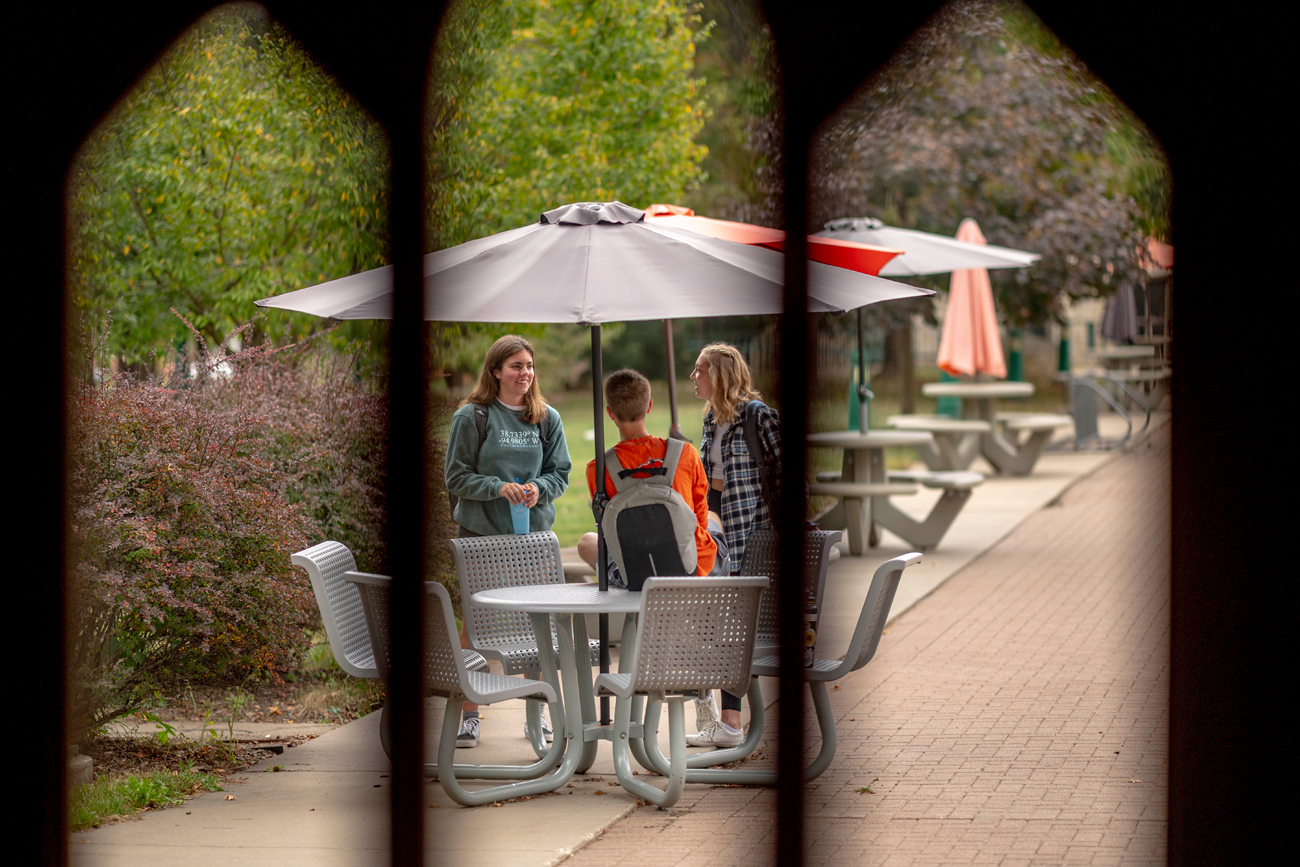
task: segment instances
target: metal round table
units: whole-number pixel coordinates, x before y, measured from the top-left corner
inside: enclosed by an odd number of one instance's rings
[[[998,415],[996,401],[1002,398],[1026,398],[1035,394],[1035,385],[1027,382],[992,381],[988,382],[944,382],[928,383],[922,386],[922,394],[931,397],[953,397],[962,398],[963,418],[983,420],[991,425],[991,430],[980,437],[980,452],[990,464],[1001,472],[1008,471],[1022,464],[1019,448],[1004,438],[998,431]]]
[[[470,600],[474,606],[528,614],[537,638],[543,677],[562,697],[563,719],[552,719],[555,736],[576,741],[566,747],[562,768],[568,774],[585,772],[594,762],[598,741],[612,739],[612,726],[598,724],[595,704],[591,666],[587,652],[577,654],[575,648],[588,648],[585,614],[617,614],[634,615],[640,612],[641,593],[615,588],[601,592],[596,584],[549,584],[497,588],[474,593]],[[635,619],[628,616],[624,622],[623,643],[624,653],[635,641]],[[555,617],[559,656],[558,667],[551,651],[550,618]],[[560,683],[555,682],[557,670],[561,675]]]

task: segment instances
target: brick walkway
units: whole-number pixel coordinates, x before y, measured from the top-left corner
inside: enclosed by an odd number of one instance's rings
[[[1083,864],[1164,864],[1166,821],[1168,652],[1169,642],[1169,443],[1167,426],[1134,453],[1123,456],[1082,481],[892,624],[875,660],[831,694],[841,741],[833,768],[808,788],[807,863],[812,865]],[[774,792],[692,786],[671,812],[641,807],[567,862],[565,867],[614,863],[635,851],[659,865],[760,865],[772,863]]]

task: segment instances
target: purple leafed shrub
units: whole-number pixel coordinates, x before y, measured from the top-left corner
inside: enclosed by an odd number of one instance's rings
[[[72,721],[74,738],[134,710],[151,697],[193,684],[223,685],[279,675],[298,666],[307,644],[306,629],[320,619],[307,575],[289,563],[290,553],[329,538],[349,546],[363,571],[387,573],[385,481],[388,411],[386,390],[363,365],[364,348],[341,352],[321,333],[294,346],[228,352],[230,339],[210,353],[200,333],[190,329],[200,358],[193,366],[162,377],[107,375],[97,383],[90,363],[73,397],[69,461],[74,575],[71,584]],[[445,583],[456,601],[459,593],[446,540],[452,531],[442,477],[443,445],[430,429],[428,577]],[[448,407],[430,406],[432,419]]]
[[[385,403],[326,347],[319,347],[323,363],[301,348],[273,352],[261,347],[228,354],[226,345],[211,353],[195,331],[201,355],[192,371],[179,370],[161,378],[106,374],[100,383],[88,376],[73,395],[69,461],[74,575],[71,584],[72,727],[75,738],[137,708],[152,695],[194,684],[224,685],[279,674],[297,666],[308,644],[306,628],[317,613],[307,576],[290,564],[290,553],[329,536],[353,546],[364,569],[383,561],[382,467]]]

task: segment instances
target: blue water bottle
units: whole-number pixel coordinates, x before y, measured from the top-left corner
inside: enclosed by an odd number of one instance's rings
[[[514,534],[520,535],[529,533],[529,507],[524,503],[511,503],[510,508]],[[518,476],[515,483],[519,483]]]

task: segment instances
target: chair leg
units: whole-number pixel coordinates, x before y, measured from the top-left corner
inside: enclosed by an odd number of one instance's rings
[[[558,739],[540,760],[532,765],[486,765],[460,764],[454,765],[454,773],[461,779],[517,780],[524,780],[538,778],[554,770],[563,759],[565,743]],[[380,729],[380,741],[385,753],[391,759],[391,724],[388,719],[388,704],[387,699],[381,712]],[[455,727],[451,734],[452,746],[459,730],[460,712],[456,710],[444,719],[444,739],[451,724],[449,720],[454,721]],[[437,779],[440,775],[440,763],[426,763],[423,768],[426,775]]]
[[[541,726],[541,702],[534,700],[526,700],[525,704],[526,720],[526,734],[534,752],[539,759],[547,755],[549,748],[545,741]],[[529,679],[540,680],[542,675],[530,673],[525,675]]]
[[[821,745],[817,758],[803,770],[803,781],[809,782],[821,776],[833,760],[837,745],[837,738],[833,715],[825,682],[811,680],[808,684],[818,720],[821,737]],[[777,784],[776,772],[761,770],[706,768],[695,769],[688,766],[684,782],[689,783],[752,785],[773,786]],[[663,754],[657,743],[658,715],[657,703],[652,698],[646,712],[644,743],[648,769],[663,775],[670,773],[670,762]],[[695,757],[716,761],[717,752]]]
[[[646,717],[646,697],[637,695],[630,700],[632,704],[630,715],[630,720],[642,721],[642,737],[635,737],[629,736],[629,746],[632,756],[642,767],[648,771],[657,773],[654,769],[645,751],[645,743],[646,731],[644,725],[644,721]]]
[[[456,736],[459,730],[459,715],[453,711],[460,706],[463,696],[452,696],[447,701],[438,753],[438,763],[434,770],[451,768],[450,772],[437,773],[438,779],[444,790],[455,801],[464,806],[475,806],[527,795],[533,795],[553,791],[563,785],[571,776],[571,769],[561,769],[547,776],[534,779],[525,778],[521,772],[542,764],[550,764],[552,768],[557,765],[563,745],[557,740],[553,754],[554,761],[547,760],[536,765],[518,768],[503,766],[456,766],[453,761]],[[456,775],[463,769],[466,776],[480,776],[485,770],[500,769],[513,771],[516,782],[469,791],[462,786]]]
[[[668,779],[666,787],[662,790],[639,779],[632,773],[630,758],[629,733],[633,702],[629,699],[619,699],[616,704],[613,749],[616,776],[623,787],[635,796],[648,801],[661,808],[670,807],[679,800],[684,789],[686,770],[686,751],[684,721],[684,698],[680,696],[669,697],[670,758],[665,769]],[[662,700],[652,700],[648,704],[647,711],[653,710],[657,716]]]

